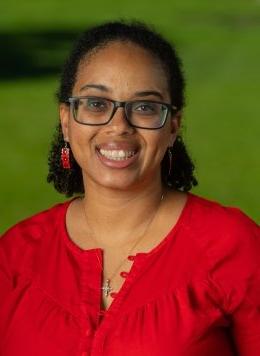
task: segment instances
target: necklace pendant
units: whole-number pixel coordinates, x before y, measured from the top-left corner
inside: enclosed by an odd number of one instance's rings
[[[110,285],[110,281],[108,278],[103,285],[102,288],[101,288],[106,298],[107,296],[108,298],[109,293],[112,291],[112,287]]]

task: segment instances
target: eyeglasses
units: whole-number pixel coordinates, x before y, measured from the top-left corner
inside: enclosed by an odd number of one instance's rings
[[[146,100],[126,101],[122,102],[95,96],[79,96],[77,97],[71,97],[68,99],[73,117],[77,123],[85,125],[96,126],[108,124],[113,117],[117,109],[121,107],[124,108],[125,113],[125,117],[129,125],[133,127],[147,129],[158,129],[164,126],[170,111],[173,114],[177,112],[177,108],[176,107],[166,103]]]

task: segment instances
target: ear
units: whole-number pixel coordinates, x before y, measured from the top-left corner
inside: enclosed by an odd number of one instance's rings
[[[69,124],[70,110],[69,106],[64,103],[61,103],[59,107],[59,113],[61,124],[64,140],[64,141],[69,142]]]
[[[181,123],[182,113],[183,112],[179,111],[178,112],[174,114],[171,118],[171,133],[170,142],[169,146],[172,146],[175,141],[180,129]]]

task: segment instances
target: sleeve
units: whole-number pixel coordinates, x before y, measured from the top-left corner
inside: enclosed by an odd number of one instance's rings
[[[242,258],[241,269],[245,269],[245,275],[238,270],[235,272],[239,275],[241,273],[243,279],[237,282],[237,286],[241,288],[233,289],[237,294],[237,305],[236,303],[232,309],[232,304],[230,305],[231,309],[232,331],[234,339],[239,355],[246,356],[260,355],[260,228],[255,228],[255,234],[252,233],[251,237],[249,240],[249,246],[245,246],[244,249],[245,256]],[[247,270],[246,263],[249,268]]]
[[[4,302],[16,287],[20,277],[34,270],[35,265],[37,262],[37,250],[41,244],[42,238],[43,236],[52,237],[53,231],[57,231],[57,224],[59,224],[64,214],[64,210],[70,202],[69,200],[66,204],[58,204],[51,208],[19,222],[4,233],[0,238],[0,311]]]
[[[211,271],[211,276],[222,296],[222,307],[224,312],[228,317],[231,322],[231,330],[237,352],[239,356],[253,356],[260,355],[260,227],[240,211],[237,211],[233,222],[229,226],[225,223],[225,233],[222,234],[220,248],[215,255],[215,264]]]
[[[12,279],[10,270],[9,269],[8,263],[6,255],[4,248],[4,239],[0,237],[0,310],[3,305],[9,294],[10,294],[13,287]]]
[[[18,280],[24,271],[29,271],[32,269],[31,265],[32,257],[34,253],[34,248],[36,245],[37,240],[41,234],[41,230],[38,225],[31,218],[18,223],[12,227],[0,237],[0,311],[11,292],[16,288]]]

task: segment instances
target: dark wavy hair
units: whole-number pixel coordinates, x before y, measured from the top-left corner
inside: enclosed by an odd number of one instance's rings
[[[124,21],[116,21],[102,24],[91,28],[82,33],[82,34],[76,42],[64,66],[57,95],[59,103],[67,103],[68,98],[72,95],[72,91],[76,81],[79,66],[83,59],[87,58],[97,50],[114,41],[129,42],[140,46],[149,52],[160,61],[167,75],[170,95],[172,105],[176,106],[178,110],[182,110],[185,104],[185,82],[181,62],[173,46],[152,28],[143,23],[135,21],[128,22]],[[51,147],[48,160],[49,166],[49,170],[47,181],[53,183],[56,190],[61,193],[71,196],[76,193],[84,193],[84,188],[81,168],[80,168],[72,154],[70,158],[71,162],[71,169],[63,169],[61,165],[60,153],[64,143],[60,122],[57,127]],[[194,174],[194,165],[187,151],[181,136],[178,136],[171,148],[173,155],[173,168],[169,173],[169,159],[167,151],[161,163],[161,175],[163,184],[173,189],[184,191],[188,191],[194,186],[198,184]]]

